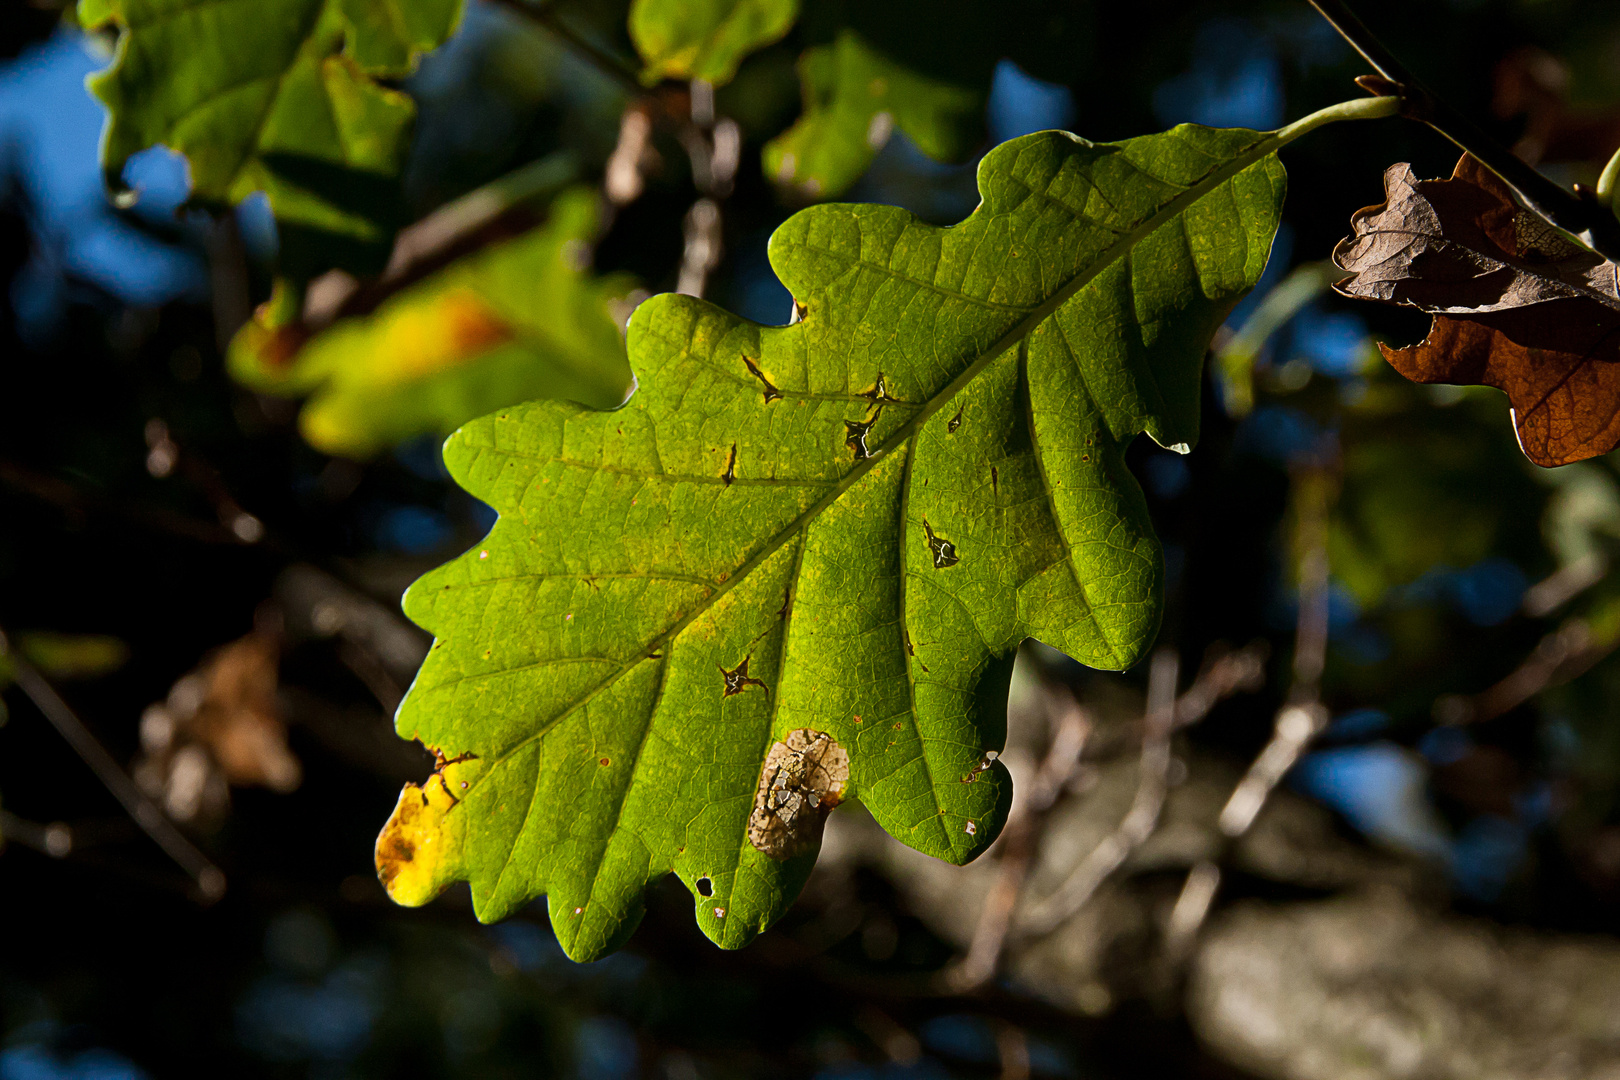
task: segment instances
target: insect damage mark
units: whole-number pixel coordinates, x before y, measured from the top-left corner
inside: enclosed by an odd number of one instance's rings
[[[986,752],[970,771],[960,779],[963,784],[970,784],[976,781],[981,774],[991,769],[999,756],[999,752],[991,750]]]
[[[999,495],[998,476],[998,468],[992,465],[991,472],[993,495]]]
[[[828,734],[805,728],[789,732],[783,741],[774,742],[764,761],[749,824],[749,843],[772,859],[788,859],[818,844],[826,814],[841,801],[849,776],[849,759],[845,750]]]
[[[894,403],[899,400],[889,395],[885,377],[880,371],[875,383],[872,387],[858,395],[870,400],[875,404]]]
[[[769,689],[763,681],[748,676],[748,667],[751,656],[745,658],[735,669],[729,671],[722,666],[720,668],[724,681],[723,697],[729,697],[741,693],[748,685],[757,686],[765,690],[769,695]]]
[[[952,542],[936,535],[925,517],[924,522],[926,538],[935,569],[942,569],[955,565],[960,561],[956,547]]]
[[[730,486],[735,479],[735,467],[737,455],[737,448],[734,442],[730,448],[729,455],[725,470],[721,477],[726,486]]]
[[[749,372],[759,380],[763,387],[764,403],[768,404],[774,400],[781,399],[783,395],[760,369],[751,358],[744,355],[743,360]]]
[[[914,659],[916,658],[916,652],[909,634],[909,630],[903,630],[904,641],[909,656]],[[929,669],[927,665],[918,660],[918,665],[924,673],[928,673]],[[857,717],[855,721],[859,722],[861,718]]]
[[[962,422],[965,406],[963,406],[947,424],[947,434],[954,434],[958,429]]]
[[[451,800],[452,805],[459,803],[459,799],[451,790],[449,782],[444,770],[450,766],[478,759],[478,755],[471,752],[465,752],[453,758],[447,758],[441,749],[433,747],[424,747],[434,756],[434,767],[421,789],[422,803],[424,807],[429,805],[427,790],[428,782],[437,777],[444,792]],[[467,783],[462,781],[460,786],[466,789]]]
[[[845,420],[846,434],[845,445],[852,450],[856,461],[868,459],[871,455],[867,442],[867,438],[883,409],[879,406],[870,418],[860,421]]]

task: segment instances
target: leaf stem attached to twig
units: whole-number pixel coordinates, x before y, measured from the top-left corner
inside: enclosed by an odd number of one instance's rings
[[[1437,97],[1368,29],[1345,0],[1308,0],[1311,4],[1376,71],[1380,79],[1363,78],[1356,81],[1372,92],[1400,98],[1402,115],[1424,122],[1480,162],[1513,188],[1526,206],[1558,228],[1576,236],[1610,261],[1620,262],[1620,221],[1599,201],[1585,199],[1550,180],[1493,139],[1469,119]]]

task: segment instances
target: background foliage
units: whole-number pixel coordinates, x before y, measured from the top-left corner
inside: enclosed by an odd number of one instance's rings
[[[144,776],[230,882],[224,900],[206,908],[17,690],[0,736],[7,947],[0,956],[1,1075],[174,1075],[204,1056],[241,1075],[999,1075],[998,1031],[1025,1031],[1035,1075],[1236,1075],[1193,1040],[1178,1012],[1127,999],[1107,1019],[1075,1018],[1001,985],[968,997],[912,995],[905,980],[943,968],[953,950],[871,870],[819,887],[748,951],[718,954],[693,929],[684,890],[654,889],[646,923],[622,955],[582,968],[565,961],[538,911],[484,929],[460,893],[414,913],[390,906],[371,875],[371,843],[403,780],[421,780],[433,763],[389,735],[387,719],[426,645],[389,614],[407,582],[482,538],[492,515],[444,475],[438,436],[506,395],[565,394],[564,367],[604,405],[624,393],[615,301],[676,286],[702,198],[718,207],[722,254],[707,273],[706,296],[761,323],[786,323],[792,302],[765,263],[765,239],[799,205],[832,197],[901,205],[940,225],[973,209],[973,162],[997,141],[1055,125],[1106,141],[1186,122],[1268,128],[1342,98],[1360,66],[1310,11],[1295,3],[1027,4],[1003,19],[892,5],[827,5],[715,4],[696,45],[657,35],[662,4],[552,4],[538,21],[507,5],[473,3],[446,46],[410,61],[456,24],[454,15],[387,49],[366,36],[362,5],[318,5],[276,61],[341,80],[372,108],[417,114],[407,140],[344,157],[256,141],[242,171],[191,169],[191,187],[152,126],[112,144],[136,203],[104,200],[94,151],[104,115],[82,80],[113,62],[110,33],[75,27],[147,19],[161,4],[44,9],[13,0],[0,19],[4,386],[0,403],[0,622],[122,762]],[[1608,457],[1545,473],[1524,462],[1496,392],[1408,385],[1377,360],[1372,340],[1417,341],[1426,318],[1317,294],[1201,395],[1201,445],[1185,459],[1138,440],[1126,452],[1166,551],[1166,641],[1195,669],[1211,642],[1272,644],[1267,689],[1225,703],[1189,735],[1194,747],[1242,763],[1259,750],[1284,687],[1294,624],[1292,475],[1326,450],[1340,462],[1328,543],[1333,580],[1324,698],[1336,719],[1290,783],[1335,810],[1343,833],[1428,859],[1454,909],[1543,928],[1611,931],[1620,890],[1620,743],[1614,738],[1620,594],[1603,574],[1620,534],[1620,482]],[[1459,0],[1431,5],[1363,4],[1366,16],[1442,93],[1563,179],[1591,178],[1618,136],[1620,20],[1599,5]],[[1335,127],[1285,151],[1293,193],[1264,283],[1229,325],[1238,328],[1288,270],[1327,259],[1354,209],[1379,201],[1384,166],[1409,160],[1420,178],[1450,175],[1455,150],[1425,129],[1392,121]],[[1590,662],[1579,678],[1465,727],[1438,723],[1573,625]],[[1038,656],[1042,677],[1090,693],[1143,687],[1145,672],[1105,678]],[[628,167],[640,191],[611,187],[630,103],[648,114],[647,136]],[[704,155],[690,153],[691,88],[658,76],[715,80]],[[451,209],[448,247],[394,245],[395,229]],[[1562,90],[1530,79],[1529,46],[1567,66]],[[1238,874],[1222,901],[1279,896],[1278,886]],[[540,297],[503,292],[513,272],[556,282]],[[546,160],[489,204],[462,198]],[[281,274],[281,306],[236,336]],[[53,859],[44,825],[68,823],[74,849]],[[724,119],[735,124],[734,176],[718,170]],[[527,330],[569,326],[566,348]]]

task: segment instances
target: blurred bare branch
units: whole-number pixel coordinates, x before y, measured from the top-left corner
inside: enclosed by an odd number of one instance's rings
[[[1096,722],[1066,688],[1048,695],[1049,723],[1053,731],[1049,748],[1026,795],[1019,801],[997,846],[1001,849],[997,877],[981,914],[965,957],[942,974],[942,985],[954,992],[964,992],[979,987],[994,977],[1049,813],[1080,768],[1086,741]]]
[[[1164,951],[1174,965],[1187,956],[1218,892],[1221,879],[1220,859],[1237,839],[1249,830],[1273,790],[1328,722],[1329,714],[1320,699],[1320,681],[1325,664],[1329,633],[1330,566],[1328,552],[1329,512],[1337,483],[1333,462],[1326,454],[1296,469],[1292,476],[1295,540],[1298,563],[1298,603],[1292,684],[1286,704],[1277,713],[1271,737],[1233,791],[1217,821],[1223,840],[1221,856],[1200,861],[1189,873],[1167,922]]]
[[[1502,716],[1552,686],[1567,682],[1583,673],[1620,647],[1620,634],[1598,635],[1585,619],[1573,618],[1543,638],[1517,669],[1482,693],[1475,695],[1445,695],[1435,701],[1433,715],[1438,722],[1449,725],[1476,723]]]
[[[1265,681],[1265,665],[1270,653],[1269,644],[1262,639],[1253,642],[1236,651],[1211,649],[1198,676],[1193,683],[1176,701],[1173,726],[1178,730],[1201,722],[1219,702],[1240,692],[1251,692],[1261,688]]]
[[[678,137],[690,160],[693,183],[701,195],[690,207],[684,221],[684,245],[676,292],[700,297],[704,294],[709,276],[719,265],[723,252],[723,223],[721,205],[731,192],[740,160],[741,132],[737,124],[728,117],[715,117],[713,87],[701,79],[690,83],[690,122],[679,126]]]
[[[1174,650],[1162,648],[1155,653],[1150,664],[1147,706],[1143,720],[1143,737],[1137,793],[1131,807],[1115,832],[1098,845],[1050,895],[1034,904],[1020,920],[1020,931],[1038,936],[1052,932],[1079,911],[1099,888],[1151,834],[1156,826],[1168,791],[1171,758],[1170,741],[1176,714],[1176,688],[1179,660]]]
[[[147,798],[50,684],[20,651],[9,649],[5,632],[0,628],[0,654],[7,656],[16,683],[148,836],[195,881],[201,900],[210,903],[219,899],[225,891],[226,876],[175,827],[158,806]]]

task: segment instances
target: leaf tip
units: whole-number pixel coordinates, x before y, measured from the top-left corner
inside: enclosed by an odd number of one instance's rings
[[[406,783],[393,812],[378,837],[375,849],[375,863],[379,878],[389,896],[395,903],[408,907],[419,907],[431,901],[461,875],[461,836],[445,816],[457,803],[445,786],[443,775],[437,774],[424,785]]]

